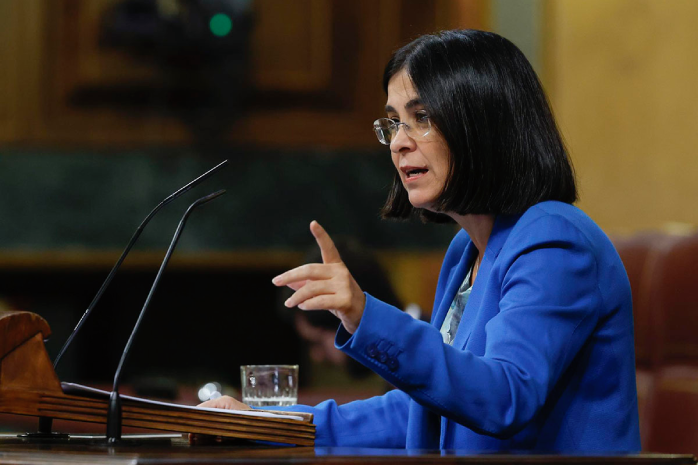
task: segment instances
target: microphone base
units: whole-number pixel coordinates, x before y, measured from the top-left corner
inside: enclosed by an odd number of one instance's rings
[[[106,434],[108,445],[116,445],[121,441],[122,423],[121,399],[118,391],[114,390],[111,393],[108,408]]]

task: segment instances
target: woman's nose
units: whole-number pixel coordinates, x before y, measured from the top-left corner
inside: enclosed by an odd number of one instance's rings
[[[395,153],[399,153],[405,151],[411,151],[416,148],[416,144],[414,140],[406,133],[404,126],[400,126],[397,132],[394,136],[391,141],[390,146],[391,151]]]

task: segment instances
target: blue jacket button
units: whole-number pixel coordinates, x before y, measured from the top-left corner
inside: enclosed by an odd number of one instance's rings
[[[371,343],[366,347],[365,351],[367,355],[371,358],[376,359],[378,351],[377,352],[377,347],[375,343]]]
[[[392,371],[396,371],[398,369],[399,365],[399,363],[396,358],[392,357],[388,359],[387,364],[388,368]]]
[[[378,359],[381,363],[385,364],[387,362],[388,358],[387,354],[384,352],[379,352],[378,355]]]

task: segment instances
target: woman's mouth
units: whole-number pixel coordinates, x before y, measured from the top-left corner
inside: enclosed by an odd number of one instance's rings
[[[407,183],[415,181],[424,176],[428,172],[428,168],[410,167],[412,166],[401,168],[401,170],[405,175],[405,182]]]

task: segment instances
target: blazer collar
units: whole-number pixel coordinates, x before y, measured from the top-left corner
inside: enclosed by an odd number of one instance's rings
[[[493,261],[498,256],[510,233],[521,215],[498,215],[495,219],[494,225],[487,244],[485,255],[482,260],[487,259]]]

